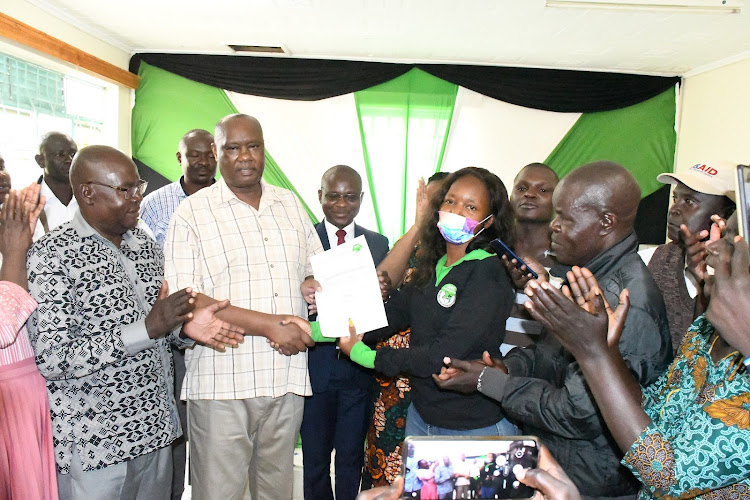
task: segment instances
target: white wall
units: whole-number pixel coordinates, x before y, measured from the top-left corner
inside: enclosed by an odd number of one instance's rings
[[[681,116],[676,157],[676,170],[683,170],[699,162],[721,159],[725,159],[742,163],[750,162],[750,57],[748,59],[686,78],[682,90]]]
[[[22,0],[2,0],[0,11],[5,14],[93,55],[123,69],[128,69],[130,54],[98,39],[51,15],[29,2]],[[117,84],[118,99],[117,116],[117,147],[129,155],[131,151],[131,106],[133,91]],[[62,62],[49,56],[44,56],[57,62]]]

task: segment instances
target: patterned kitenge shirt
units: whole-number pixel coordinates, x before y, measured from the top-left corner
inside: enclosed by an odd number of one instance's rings
[[[643,390],[643,406],[652,421],[625,455],[623,462],[643,484],[639,499],[656,498],[696,498],[700,499],[749,498],[750,492],[750,375],[742,371],[741,357],[735,353],[725,357],[715,365],[710,357],[711,339],[714,328],[703,315],[697,318],[690,327],[677,355],[668,370],[653,384]]]

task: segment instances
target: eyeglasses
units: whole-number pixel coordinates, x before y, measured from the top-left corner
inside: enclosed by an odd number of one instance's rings
[[[361,198],[361,194],[355,194],[349,193],[345,194],[337,193],[327,193],[324,195],[327,201],[332,203],[336,203],[343,198],[346,202],[350,204],[357,203]]]
[[[125,199],[130,199],[134,198],[137,192],[142,197],[148,185],[147,181],[141,179],[136,186],[129,187],[129,188],[107,184],[91,181],[85,184],[92,184],[99,185],[111,188],[117,191],[124,193]]]

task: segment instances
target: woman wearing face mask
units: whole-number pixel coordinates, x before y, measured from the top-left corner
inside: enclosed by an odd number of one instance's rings
[[[440,371],[445,356],[463,356],[467,359],[481,358],[484,351],[497,354],[505,333],[505,324],[514,301],[514,291],[501,262],[491,249],[489,242],[498,237],[512,245],[512,212],[504,185],[497,176],[484,169],[469,166],[448,176],[433,200],[434,214],[423,226],[416,266],[410,282],[392,296],[386,306],[389,326],[366,334],[362,343],[356,336],[340,339],[340,348],[356,362],[390,376],[403,373],[409,376],[412,386],[412,403],[408,411],[405,435],[514,435],[518,429],[505,419],[500,404],[479,394],[465,395],[438,389],[430,376]],[[409,348],[393,349],[386,347],[375,351],[367,346],[411,326],[411,342]]]

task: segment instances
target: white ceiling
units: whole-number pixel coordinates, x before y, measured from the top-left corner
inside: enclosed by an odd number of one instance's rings
[[[741,14],[714,14],[677,12],[558,8],[546,7],[544,0],[216,0],[140,0],[118,1],[86,0],[30,0],[33,4],[128,52],[170,52],[224,54],[232,53],[227,44],[283,46],[293,57],[412,62],[462,63],[675,75],[689,74],[750,57],[750,1]]]

